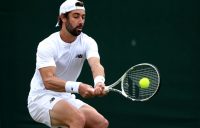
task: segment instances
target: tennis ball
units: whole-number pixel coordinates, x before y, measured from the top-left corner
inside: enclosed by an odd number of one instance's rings
[[[148,78],[144,77],[141,79],[140,78],[139,85],[140,87],[144,89],[148,88],[150,84],[150,80]]]

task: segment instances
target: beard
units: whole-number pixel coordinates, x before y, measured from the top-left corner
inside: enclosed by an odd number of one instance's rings
[[[80,34],[82,31],[83,25],[81,25],[74,27],[69,23],[67,23],[66,26],[67,31],[72,35],[75,36],[81,35]]]

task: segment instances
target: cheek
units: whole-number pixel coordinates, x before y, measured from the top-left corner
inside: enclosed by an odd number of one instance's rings
[[[72,26],[73,28],[77,26],[78,24],[77,20],[71,20],[69,24],[70,24],[71,28]]]

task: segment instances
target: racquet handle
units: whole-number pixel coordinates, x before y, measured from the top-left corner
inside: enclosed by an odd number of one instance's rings
[[[104,88],[104,92],[108,93],[109,91],[109,86],[107,86]]]

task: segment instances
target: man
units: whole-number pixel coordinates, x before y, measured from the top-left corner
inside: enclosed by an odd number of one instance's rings
[[[59,17],[57,25],[61,27],[60,31],[54,33],[39,43],[37,50],[36,68],[35,73],[31,81],[31,88],[29,93],[28,102],[28,108],[31,116],[34,120],[38,122],[43,123],[50,127],[62,128],[66,127],[75,128],[108,128],[108,121],[99,113],[95,109],[89,105],[78,99],[76,99],[74,93],[79,93],[82,97],[87,98],[98,96],[104,96],[105,94],[104,90],[105,86],[104,69],[100,63],[100,59],[97,46],[96,41],[82,32],[85,20],[85,9],[82,1],[76,0],[67,0],[60,6],[60,10]],[[80,73],[85,59],[87,59],[91,69],[94,80],[94,88],[87,84],[80,82],[76,82],[77,79]]]

